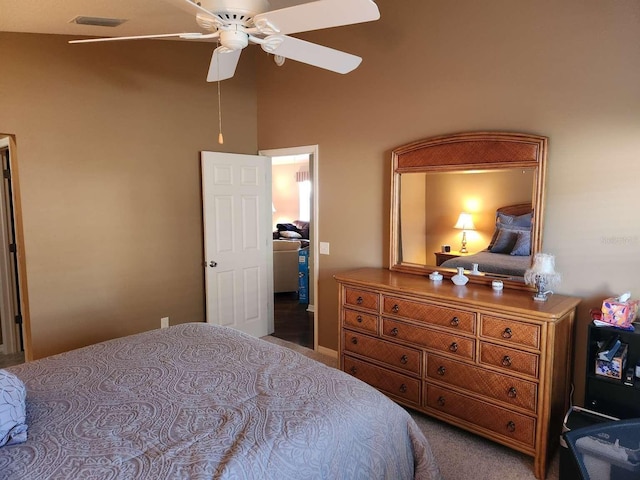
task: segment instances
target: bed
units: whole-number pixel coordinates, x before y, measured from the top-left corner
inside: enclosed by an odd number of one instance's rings
[[[227,328],[201,323],[189,323],[112,340],[6,369],[26,384],[27,441],[0,448],[0,479],[91,479],[271,479],[334,478],[439,479],[440,475],[427,440],[407,412],[362,381],[287,349]]]
[[[522,277],[531,264],[531,236],[533,212],[530,202],[501,207],[496,210],[496,217],[494,233],[487,249],[476,253],[447,260],[440,265],[446,268],[453,268],[462,267],[466,270],[473,270],[473,263],[477,264],[480,272],[497,276],[511,277],[515,276]]]

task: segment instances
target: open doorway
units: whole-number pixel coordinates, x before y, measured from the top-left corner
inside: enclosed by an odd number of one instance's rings
[[[11,137],[0,135],[0,163],[3,175],[0,184],[0,368],[24,362],[24,341],[22,327],[22,320],[19,283],[18,278],[19,267],[17,257],[17,240],[14,207],[14,188],[12,174],[12,157],[15,144],[11,141]]]
[[[274,244],[274,336],[310,348],[317,349],[317,325],[314,299],[317,286],[317,240],[318,236],[317,183],[318,146],[307,146],[272,150],[259,151],[261,155],[266,155],[272,158],[272,216]]]

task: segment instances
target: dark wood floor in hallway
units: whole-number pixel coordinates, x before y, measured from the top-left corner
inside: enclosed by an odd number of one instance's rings
[[[313,313],[307,311],[308,305],[299,303],[297,292],[286,292],[284,293],[276,293],[274,301],[274,326],[275,330],[272,336],[309,348],[313,349],[314,345],[313,332]]]

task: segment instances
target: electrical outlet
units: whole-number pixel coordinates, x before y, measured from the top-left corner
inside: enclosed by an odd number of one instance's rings
[[[161,328],[168,328],[169,326],[169,317],[162,317],[161,320]]]

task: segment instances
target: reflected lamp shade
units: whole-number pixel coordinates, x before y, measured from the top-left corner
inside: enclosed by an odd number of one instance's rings
[[[454,228],[462,230],[462,241],[460,251],[460,253],[468,253],[466,246],[467,241],[466,236],[466,230],[474,230],[475,228],[471,214],[465,212],[461,212],[454,227]]]

